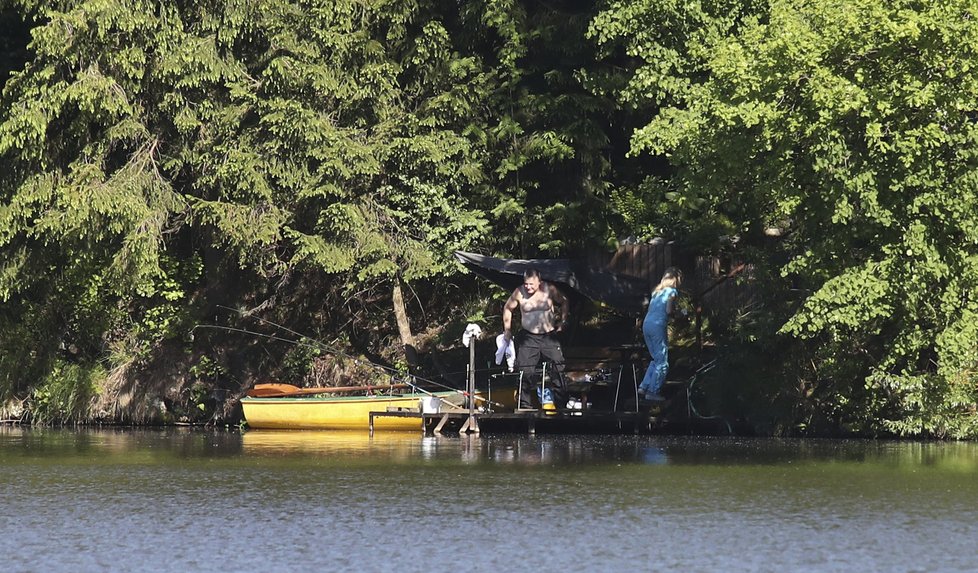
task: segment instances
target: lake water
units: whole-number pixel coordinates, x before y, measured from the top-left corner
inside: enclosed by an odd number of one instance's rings
[[[970,443],[944,443],[692,438],[644,436],[504,436],[469,438],[391,434],[180,430],[61,430],[0,427],[0,572],[171,571],[663,571],[976,571],[978,562],[978,445]]]

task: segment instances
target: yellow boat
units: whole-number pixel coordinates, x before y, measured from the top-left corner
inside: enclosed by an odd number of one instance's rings
[[[245,420],[250,428],[261,429],[369,430],[369,413],[396,410],[420,412],[424,399],[433,396],[438,398],[444,409],[446,403],[457,404],[463,398],[457,391],[430,393],[410,393],[387,395],[320,397],[259,397],[249,396],[241,399]],[[374,429],[382,431],[422,431],[422,421],[418,418],[377,416],[374,421]]]

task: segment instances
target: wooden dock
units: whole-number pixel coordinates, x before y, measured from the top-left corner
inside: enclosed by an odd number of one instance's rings
[[[624,361],[614,364],[608,361],[607,353],[597,353],[593,350],[585,357],[586,367],[568,359],[564,375],[570,372],[596,373],[581,383],[571,379],[569,387],[574,395],[580,397],[578,403],[597,406],[578,409],[548,410],[485,411],[471,405],[435,412],[427,412],[413,408],[393,408],[369,413],[369,431],[373,435],[375,417],[417,418],[419,428],[429,435],[448,433],[561,433],[644,433],[655,431],[691,431],[695,428],[712,434],[724,430],[726,434],[733,434],[731,424],[719,415],[703,415],[693,406],[692,389],[700,375],[713,369],[716,361],[702,365],[689,379],[666,381],[663,393],[667,398],[666,402],[656,405],[640,402],[637,390],[638,372],[632,362]],[[613,350],[618,354],[635,352],[634,347],[618,347]],[[472,374],[469,380],[469,394],[475,395],[475,380]],[[628,362],[629,377],[623,377]],[[474,346],[470,346],[470,356],[474,356]]]

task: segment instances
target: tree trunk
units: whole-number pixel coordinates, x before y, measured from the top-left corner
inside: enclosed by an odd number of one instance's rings
[[[395,280],[392,296],[393,302],[393,308],[406,360],[411,372],[415,372],[418,365],[418,358],[413,336],[407,314],[400,280]]]

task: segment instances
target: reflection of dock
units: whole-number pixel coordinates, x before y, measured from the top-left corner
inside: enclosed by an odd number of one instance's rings
[[[375,418],[388,417],[417,419],[425,434],[440,434],[448,432],[465,432],[474,427],[476,432],[523,432],[534,434],[538,431],[551,432],[589,433],[593,432],[632,433],[649,432],[661,424],[661,418],[647,410],[620,412],[607,412],[580,410],[567,410],[563,411],[543,410],[508,412],[471,412],[465,410],[447,412],[427,413],[415,411],[395,411],[373,412],[369,414],[370,433],[374,431]]]

